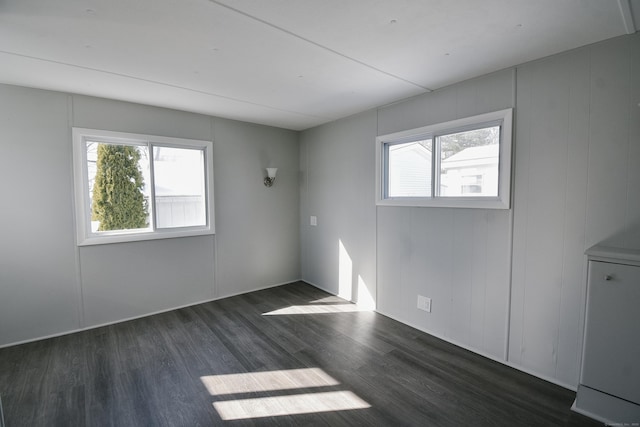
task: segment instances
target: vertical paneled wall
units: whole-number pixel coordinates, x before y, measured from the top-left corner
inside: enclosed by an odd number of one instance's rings
[[[640,247],[640,44],[640,32],[631,37],[626,37],[598,45],[591,50],[590,107],[589,124],[590,140],[589,147],[587,215],[587,247],[605,240],[609,244],[633,248]]]
[[[81,294],[82,326],[87,327],[125,319],[214,298],[214,236],[200,236],[186,238],[123,243],[79,247],[79,275]],[[110,100],[75,95],[71,97],[72,114],[71,121],[72,126],[136,133],[207,140],[212,140],[210,118],[206,116]]]
[[[509,304],[509,269],[511,218],[509,210],[398,207],[378,207],[377,237],[378,311],[389,316],[438,336],[497,358],[504,358],[507,338],[505,325]],[[513,107],[514,93],[514,72],[509,70],[457,85],[379,110],[379,123],[377,134],[381,135]],[[428,313],[417,309],[417,295],[422,295],[432,299],[432,312]]]
[[[518,90],[515,173],[514,228],[511,323],[510,361],[552,378],[557,378],[568,384],[575,383],[578,364],[581,308],[583,303],[584,278],[583,273],[584,232],[589,134],[589,55],[587,49],[518,68]]]
[[[0,345],[31,337],[43,336],[75,328],[79,323],[79,299],[76,276],[76,261],[72,195],[71,135],[68,126],[68,99],[64,94],[0,85]]]
[[[303,132],[301,136],[301,204],[302,272],[304,280],[351,300],[363,300],[357,289],[364,289],[377,300],[377,311],[402,321],[495,357],[504,357],[506,342],[505,320],[508,312],[509,271],[510,211],[375,207],[375,136],[512,107],[514,84],[513,71],[505,71],[375,111],[368,112]],[[433,310],[430,315],[416,309],[418,293],[432,298]],[[318,226],[311,226],[308,219],[317,215]]]
[[[301,198],[300,221],[302,270],[306,281],[328,291],[367,306],[373,306],[376,296],[375,236],[374,149],[376,115],[374,111],[365,113],[316,128],[302,134],[300,141],[300,190]],[[310,216],[317,217],[317,226],[310,225]]]
[[[601,242],[631,247],[640,247],[638,236],[640,187],[640,131],[640,39],[637,35],[616,39],[523,66],[518,68],[512,294],[509,362],[572,387],[577,381],[582,340],[582,322],[586,276],[586,260],[583,254],[588,247]]]
[[[600,242],[640,249],[640,34],[617,38],[415,97],[375,111],[376,120],[363,120],[364,114],[302,132],[301,169],[321,171],[336,160],[340,165],[328,179],[319,174],[307,173],[301,190],[303,278],[331,291],[339,288],[338,250],[325,240],[321,226],[305,234],[305,215],[320,210],[328,223],[355,224],[375,213],[375,255],[368,250],[350,255],[376,265],[377,309],[382,313],[532,373],[570,387],[577,385],[581,349],[586,275],[585,249]],[[353,155],[353,164],[361,168],[368,157],[373,168],[374,136],[391,133],[508,107],[515,107],[515,129],[512,207],[511,211],[426,208],[375,207],[372,202],[353,210],[341,209],[330,194],[336,188],[349,188],[351,193],[374,194],[373,177],[357,179],[358,187],[353,188],[353,171],[344,168],[345,160],[332,158],[333,152]],[[419,312],[415,306],[418,293],[432,298],[432,313]]]
[[[298,133],[291,131],[136,104],[4,85],[0,85],[0,194],[2,198],[0,213],[0,346],[140,316],[155,312],[298,280],[300,276],[298,213]],[[80,247],[75,244],[71,126],[186,138],[213,140],[216,222],[217,235]],[[279,168],[277,184],[269,189],[263,185],[264,169],[269,161]]]
[[[214,168],[216,172],[216,218],[217,260],[216,283],[217,296],[227,296],[252,291],[259,288],[291,282],[300,279],[300,259],[298,171],[298,136],[296,132],[230,120],[215,118],[213,123],[214,135]],[[266,187],[263,183],[267,167],[278,167],[276,181],[272,187]]]

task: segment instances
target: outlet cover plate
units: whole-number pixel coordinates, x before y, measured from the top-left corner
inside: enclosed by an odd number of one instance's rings
[[[417,304],[417,308],[424,311],[429,312],[431,312],[431,298],[426,297],[421,295],[418,295]]]

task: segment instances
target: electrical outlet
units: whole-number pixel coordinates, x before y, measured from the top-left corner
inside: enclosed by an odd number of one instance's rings
[[[417,308],[424,311],[429,312],[431,312],[431,298],[426,297],[421,295],[418,295],[417,304]]]
[[[310,216],[310,225],[313,226],[317,226],[317,216]]]

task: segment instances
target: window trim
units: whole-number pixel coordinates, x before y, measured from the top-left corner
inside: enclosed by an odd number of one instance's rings
[[[376,137],[376,206],[436,207],[496,209],[510,209],[511,191],[512,132],[513,108],[497,111],[389,134]],[[387,147],[395,144],[428,139],[432,139],[432,186],[438,185],[439,177],[436,168],[439,163],[439,150],[436,146],[435,136],[492,126],[500,123],[498,197],[473,197],[469,196],[461,197],[447,197],[443,196],[429,197],[387,197],[388,173],[385,154]]]
[[[76,235],[76,242],[78,246],[83,246],[174,238],[215,234],[215,223],[213,185],[213,143],[209,141],[130,133],[74,127],[72,131],[73,151],[73,170]],[[204,150],[205,180],[205,192],[206,226],[197,226],[154,229],[141,231],[133,230],[95,233],[91,232],[91,215],[87,159],[86,140],[98,139],[102,142],[117,144],[147,146],[152,154],[154,147],[168,147]],[[151,198],[149,202],[152,216],[156,216],[155,201],[155,191],[152,185],[150,191]],[[151,173],[153,173],[153,161],[150,162]]]

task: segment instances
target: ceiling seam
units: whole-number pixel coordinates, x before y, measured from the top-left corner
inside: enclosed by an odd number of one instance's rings
[[[89,71],[97,72],[111,75],[140,81],[192,92],[237,102],[251,105],[269,109],[295,115],[300,117],[304,117],[327,120],[331,120],[333,118],[315,115],[311,115],[258,103],[214,93],[204,91],[196,89],[181,86],[169,83],[165,83],[157,81],[129,75],[90,67],[74,64],[28,55],[2,50],[0,50],[0,54],[5,54],[24,58],[38,61],[42,61],[54,64],[62,65]]]
[[[380,69],[376,67],[326,46],[281,27],[270,22],[228,5],[216,0],[208,0],[210,2],[255,21],[272,28],[324,50],[377,72],[432,93],[433,90],[427,87],[389,72]]]

